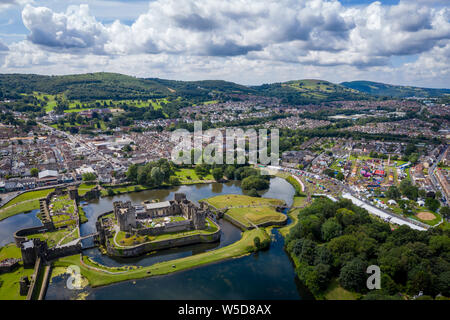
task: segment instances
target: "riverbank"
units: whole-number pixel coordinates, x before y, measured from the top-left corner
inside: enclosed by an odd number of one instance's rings
[[[54,188],[46,189],[26,192],[19,195],[3,205],[0,209],[0,221],[1,221],[17,214],[31,211],[39,208],[39,199],[44,198],[50,193],[54,191]]]
[[[157,263],[148,267],[144,267],[134,270],[119,272],[114,272],[106,267],[100,267],[91,263],[87,260],[82,260],[82,256],[78,255],[62,258],[52,263],[56,267],[67,267],[71,265],[76,265],[80,267],[81,273],[89,282],[90,286],[95,287],[103,286],[124,281],[150,277],[160,275],[164,275],[201,266],[243,256],[249,254],[258,250],[254,240],[257,236],[262,241],[266,240],[270,241],[270,237],[264,229],[260,228],[243,232],[242,237],[240,240],[228,246],[215,250],[202,253],[179,259]]]

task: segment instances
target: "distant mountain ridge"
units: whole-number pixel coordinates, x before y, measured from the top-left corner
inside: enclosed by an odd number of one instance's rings
[[[380,96],[400,98],[414,97],[429,98],[444,97],[442,96],[450,95],[450,89],[443,89],[423,88],[419,87],[407,86],[393,85],[375,82],[367,81],[352,81],[350,82],[342,82],[341,85],[345,87],[360,91],[371,95]]]

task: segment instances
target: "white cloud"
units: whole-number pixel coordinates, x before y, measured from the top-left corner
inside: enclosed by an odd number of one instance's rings
[[[386,6],[377,1],[365,6],[345,7],[337,0],[186,0],[182,2],[173,0],[157,0],[149,3],[148,9],[129,25],[118,20],[108,24],[97,20],[86,5],[69,6],[65,12],[56,12],[49,8],[26,5],[22,12],[23,23],[29,31],[28,40],[12,44],[5,60],[5,67],[10,68],[37,68],[44,63],[46,72],[50,72],[52,65],[63,65],[65,69],[55,68],[59,73],[71,70],[102,71],[115,71],[143,75],[171,75],[175,78],[224,78],[237,81],[244,78],[247,83],[268,82],[300,77],[307,72],[337,81],[337,76],[361,76],[372,71],[381,78],[388,71],[402,72],[409,77],[423,65],[429,65],[441,73],[448,69],[448,61],[444,64],[431,54],[442,55],[450,41],[450,9],[444,6],[431,7],[420,1],[401,1],[398,5]],[[409,64],[411,71],[401,68],[395,69],[389,65],[392,56],[420,55],[415,64]],[[245,70],[252,73],[248,76],[236,75]],[[276,71],[281,73],[276,75],[270,73]]]
[[[23,6],[30,3],[33,3],[33,0],[0,0],[0,12],[8,9],[13,8],[17,6]]]

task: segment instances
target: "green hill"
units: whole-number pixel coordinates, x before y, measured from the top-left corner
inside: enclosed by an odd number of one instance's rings
[[[194,97],[198,98],[211,99],[211,93],[223,94],[224,93],[252,93],[251,89],[247,87],[224,81],[195,81],[191,82],[167,80],[152,78],[145,79],[114,73],[90,73],[86,74],[57,76],[48,76],[29,74],[0,74],[0,91],[5,96],[16,94],[31,94],[34,92],[40,92],[54,95],[63,93],[66,99],[71,100],[89,101],[107,99],[117,100],[136,99],[150,99],[171,97],[180,97],[189,99]]]
[[[358,100],[371,98],[369,96],[356,90],[352,89],[323,80],[318,80],[307,79],[303,80],[290,81],[282,83],[267,84],[251,87],[263,95],[280,98],[285,103],[299,105],[304,104],[325,102],[326,101],[349,100]]]
[[[341,83],[342,86],[372,95],[379,96],[394,97],[398,98],[415,97],[443,97],[450,94],[450,89],[435,89],[406,86],[391,85],[387,84],[368,81],[353,81],[351,82],[345,82]]]

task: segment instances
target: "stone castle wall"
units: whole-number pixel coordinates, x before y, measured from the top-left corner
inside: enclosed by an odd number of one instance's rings
[[[219,241],[221,233],[220,229],[213,234],[205,235],[200,235],[200,234],[188,236],[181,238],[169,239],[151,242],[138,245],[132,247],[120,248],[115,247],[107,244],[106,248],[108,255],[112,256],[125,257],[132,257],[139,256],[146,253],[157,250],[170,248],[177,247],[199,243],[210,243],[214,242]]]

